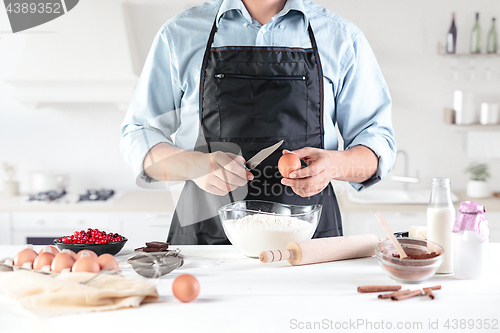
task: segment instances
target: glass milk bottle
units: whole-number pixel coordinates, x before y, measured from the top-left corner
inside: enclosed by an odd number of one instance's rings
[[[489,229],[488,222],[484,214],[485,210],[485,206],[469,201],[463,201],[460,205],[458,214],[455,220],[453,231],[455,251],[454,256],[454,275],[459,278],[470,279],[480,278],[487,270],[488,259]]]
[[[429,205],[427,211],[427,239],[434,242],[442,246],[444,250],[444,261],[436,273],[445,274],[453,273],[453,260],[454,262],[453,250],[452,231],[455,218],[455,210],[451,199],[450,180],[449,178],[433,178],[431,195]]]

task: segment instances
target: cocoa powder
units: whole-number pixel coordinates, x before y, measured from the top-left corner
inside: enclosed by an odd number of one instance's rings
[[[407,254],[407,257],[404,259],[411,259],[416,260],[429,259],[437,257],[439,254],[435,252],[430,252],[432,253],[411,254]],[[398,254],[393,254],[391,255],[395,258],[400,258],[400,255]]]

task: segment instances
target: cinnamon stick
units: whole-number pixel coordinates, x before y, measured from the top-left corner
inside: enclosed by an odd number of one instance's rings
[[[402,295],[403,295],[410,292],[410,290],[408,289],[406,290],[404,290],[391,293],[383,294],[378,295],[378,298],[381,299],[387,299],[392,297],[396,297]]]
[[[427,296],[429,296],[430,299],[434,299],[434,295],[433,294],[432,289],[428,288],[423,288],[423,290]]]
[[[411,293],[406,293],[406,294],[394,297],[391,297],[391,300],[396,301],[398,301],[406,299],[413,297],[422,295],[422,291],[420,290],[416,290],[414,291],[409,292]]]
[[[439,290],[441,289],[441,285],[435,285],[437,286],[427,287],[423,289]]]
[[[397,291],[401,289],[401,286],[399,285],[395,285],[383,286],[378,285],[380,286],[361,286],[357,288],[358,292],[363,293],[383,292],[388,291]]]

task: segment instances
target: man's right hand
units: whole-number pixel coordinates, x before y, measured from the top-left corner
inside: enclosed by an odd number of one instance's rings
[[[215,152],[210,154],[198,153],[193,159],[192,169],[188,173],[188,177],[195,182],[197,186],[209,193],[221,196],[226,195],[229,191],[233,191],[240,186],[244,186],[248,181],[254,178],[253,174],[245,169],[242,165],[246,162],[242,156],[235,155],[231,153]]]

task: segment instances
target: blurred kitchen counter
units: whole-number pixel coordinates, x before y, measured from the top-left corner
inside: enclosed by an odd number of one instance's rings
[[[382,211],[411,212],[426,212],[427,208],[427,204],[361,204],[350,201],[347,196],[347,193],[343,192],[344,193],[337,193],[337,197],[341,212],[369,212]],[[494,196],[487,198],[472,198],[468,197],[465,192],[453,192],[458,196],[458,200],[454,203],[456,211],[458,212],[458,207],[462,201],[472,201],[484,205],[486,209],[486,212],[500,212],[500,198]]]
[[[27,196],[7,197],[0,193],[0,212],[101,212],[163,212],[173,212],[175,207],[172,196],[169,191],[154,190],[149,191],[141,191],[119,192],[107,201],[98,201],[94,202],[90,201],[78,202],[73,201],[53,202],[41,202],[27,201]]]
[[[112,198],[108,201],[100,202],[78,202],[74,203],[60,202],[27,202],[27,196],[7,197],[0,193],[0,212],[29,211],[34,212],[38,211],[61,212],[81,211],[96,212],[118,211],[125,212],[129,211],[138,212],[148,212],[152,211],[159,212],[163,211],[168,212],[173,212],[175,207],[175,200],[169,191],[155,190],[149,191],[141,191],[119,192]],[[427,204],[363,204],[355,203],[349,200],[346,193],[336,193],[339,205],[342,212],[363,212],[386,211],[409,212],[426,212]],[[487,212],[496,212],[500,211],[500,198],[492,197],[483,199],[471,198],[466,196],[465,192],[455,192],[459,199],[455,204],[457,211],[461,201],[470,200],[481,204],[485,206]]]

